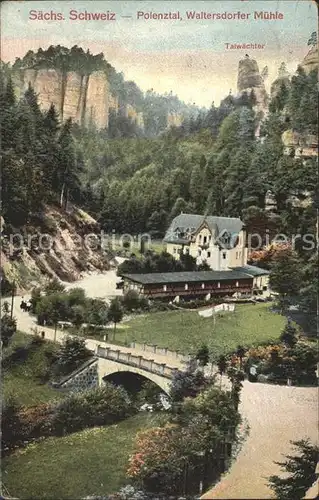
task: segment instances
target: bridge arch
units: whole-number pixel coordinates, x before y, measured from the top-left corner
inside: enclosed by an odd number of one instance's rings
[[[145,380],[145,381],[149,380],[156,384],[163,392],[169,395],[170,389],[171,380],[155,373],[149,372],[138,367],[132,366],[122,363],[117,362],[109,359],[99,358],[98,365],[99,385],[103,385],[104,381],[110,380],[116,381],[120,380],[121,375],[127,377],[131,374],[136,376],[136,380],[140,381]]]

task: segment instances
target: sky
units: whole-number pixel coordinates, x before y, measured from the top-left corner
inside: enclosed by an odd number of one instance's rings
[[[266,82],[266,88],[276,78],[279,65],[282,61],[286,62],[289,71],[294,72],[308,51],[307,42],[312,32],[317,30],[317,7],[313,0],[274,0],[260,1],[256,0],[216,1],[120,1],[91,0],[83,1],[11,1],[1,2],[1,60],[13,63],[16,57],[22,57],[30,49],[35,50],[59,44],[69,47],[77,45],[94,53],[103,52],[107,61],[118,71],[123,71],[126,80],[134,80],[143,91],[153,88],[157,93],[172,92],[186,102],[209,107],[214,100],[216,106],[229,92],[236,93],[238,61],[247,53],[257,61],[260,70],[267,65],[269,69],[269,76]],[[250,20],[187,20],[186,11],[217,13],[250,13]],[[82,21],[69,19],[70,10],[92,13],[111,11],[116,14],[116,21]],[[155,20],[137,19],[137,12],[158,13],[180,12],[180,20]],[[61,13],[65,20],[29,20],[31,11]],[[269,20],[253,19],[255,11],[278,12],[283,14],[283,20]],[[265,44],[264,49],[226,49],[226,43],[250,43]]]

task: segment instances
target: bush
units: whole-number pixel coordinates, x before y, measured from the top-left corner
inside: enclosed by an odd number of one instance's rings
[[[297,336],[297,332],[296,328],[292,325],[290,321],[288,321],[285,327],[280,336],[280,340],[286,345],[289,347],[294,347],[298,341]]]
[[[56,278],[52,280],[45,286],[44,291],[46,295],[49,295],[65,291],[65,286]]]
[[[249,367],[253,364],[257,364],[258,374],[266,375],[269,382],[285,383],[289,377],[294,383],[299,384],[313,385],[316,384],[316,371],[318,359],[318,352],[314,346],[302,342],[298,342],[292,347],[283,344],[279,345],[271,344],[267,346],[260,346],[257,348],[252,348],[247,351],[245,366],[247,372],[249,372]]]
[[[2,410],[2,419],[1,423],[2,431],[2,455],[6,454],[20,444],[23,440],[23,424],[20,415],[20,407],[14,398],[10,397],[4,404]]]
[[[124,389],[115,387],[111,384],[105,384],[105,386],[80,393],[72,394],[56,406],[52,418],[53,433],[57,435],[62,435],[80,430],[89,427],[105,425],[109,425],[128,417],[136,411]]]
[[[197,371],[190,367],[185,371],[178,371],[174,374],[171,385],[170,394],[171,397],[174,402],[178,402],[183,401],[184,398],[189,397],[196,397],[200,391],[204,388],[206,384],[206,380],[204,375],[201,371]]]
[[[92,356],[92,352],[87,349],[85,345],[85,339],[80,338],[76,337],[68,337],[63,340],[63,343],[60,348],[57,354],[57,360],[55,366],[55,372],[59,375],[64,375],[71,372],[77,368],[81,364],[87,360]]]
[[[123,304],[124,308],[128,311],[131,311],[135,309],[138,309],[140,305],[140,301],[138,293],[134,290],[130,290],[124,295],[123,300]]]
[[[12,337],[16,331],[17,330],[17,326],[15,318],[11,318],[8,314],[4,314],[1,319],[1,338],[3,343],[3,347],[7,347]]]

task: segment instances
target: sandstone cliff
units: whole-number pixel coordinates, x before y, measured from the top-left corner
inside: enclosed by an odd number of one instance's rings
[[[43,110],[48,110],[52,102],[55,106],[62,120],[72,118],[72,121],[82,126],[94,125],[98,129],[108,128],[109,108],[118,106],[116,99],[110,93],[109,84],[106,74],[102,71],[95,71],[88,75],[82,75],[74,71],[70,71],[65,73],[55,69],[27,69],[15,73],[14,78],[18,96],[21,96],[31,84],[38,96],[39,104]]]
[[[55,207],[47,206],[41,217],[42,227],[35,225],[20,230],[18,235],[13,238],[6,234],[6,225],[4,220],[2,224],[2,235],[1,264],[2,272],[7,281],[12,282],[14,279],[19,290],[28,290],[35,282],[39,283],[47,278],[57,277],[65,281],[74,281],[80,278],[81,273],[88,271],[105,270],[109,269],[110,256],[100,249],[100,229],[98,223],[90,216],[79,208],[73,207],[67,212]],[[20,236],[24,238],[22,245]],[[49,238],[42,236],[48,234]]]
[[[239,94],[241,94],[245,91],[249,93],[253,89],[256,96],[257,104],[256,106],[258,110],[265,111],[267,108],[268,98],[263,79],[260,74],[257,62],[256,60],[252,59],[248,56],[244,57],[246,58],[240,60],[238,68],[237,89]]]
[[[308,74],[313,70],[318,70],[319,68],[319,61],[318,46],[311,48],[303,60],[301,64],[301,65],[307,74]]]

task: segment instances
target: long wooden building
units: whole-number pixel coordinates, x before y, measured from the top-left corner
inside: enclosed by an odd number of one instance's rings
[[[254,275],[243,272],[244,271],[231,270],[227,271],[209,271],[187,272],[154,273],[146,274],[130,274],[122,275],[124,294],[129,290],[136,290],[139,294],[149,298],[165,298],[172,299],[178,296],[187,299],[201,297],[203,298],[209,294],[222,297],[226,295],[231,296],[235,294],[245,296],[253,294],[254,284]]]

